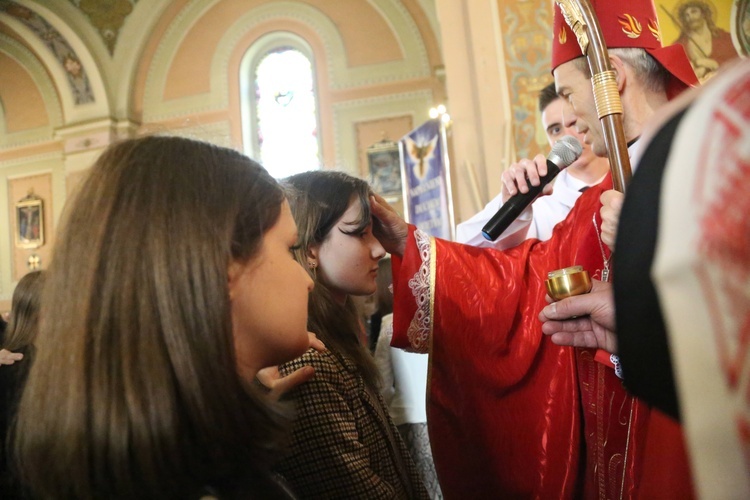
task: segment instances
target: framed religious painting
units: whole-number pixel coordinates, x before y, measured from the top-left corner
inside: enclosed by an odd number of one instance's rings
[[[716,74],[722,65],[746,53],[746,37],[748,29],[747,16],[747,0],[655,0],[658,13],[662,43],[666,45],[679,44],[683,46],[698,79],[704,83]]]
[[[41,247],[44,243],[44,213],[43,200],[39,197],[31,193],[15,204],[15,245],[20,248],[26,248],[28,249]]]
[[[366,150],[368,163],[370,184],[374,192],[379,194],[388,201],[391,202],[402,196],[401,165],[398,143],[385,139],[371,146]]]
[[[732,5],[731,22],[732,33],[735,46],[740,54],[746,57],[750,56],[750,0],[735,0]]]

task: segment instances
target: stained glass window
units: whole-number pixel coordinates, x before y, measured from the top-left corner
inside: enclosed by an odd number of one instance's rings
[[[301,172],[320,168],[317,110],[314,88],[313,69],[310,59],[301,52],[293,48],[279,48],[270,52],[261,59],[255,70],[256,127],[258,155],[260,161],[274,177],[281,178]]]

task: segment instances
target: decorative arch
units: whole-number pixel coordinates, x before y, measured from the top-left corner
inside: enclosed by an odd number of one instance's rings
[[[50,74],[58,92],[63,111],[64,121],[68,124],[110,115],[104,83],[95,60],[84,42],[80,39],[72,28],[51,11],[37,4],[32,4],[28,7],[9,0],[0,9],[0,19],[23,38]]]
[[[144,53],[149,45],[151,36],[156,33],[155,28],[173,0],[149,0],[136,3],[126,23],[122,26],[112,58],[113,67],[107,76],[111,78],[109,84],[114,93],[113,107],[117,116],[129,118],[134,108],[135,90],[137,86],[138,76],[141,72],[139,67],[143,62]],[[122,43],[125,39],[129,43]]]
[[[305,3],[290,1],[281,1],[264,4],[250,9],[236,20],[221,39],[214,54],[211,66],[210,95],[189,96],[164,102],[163,97],[170,65],[185,35],[215,2],[208,4],[194,0],[184,8],[169,27],[155,55],[147,76],[144,100],[144,121],[157,121],[181,115],[225,109],[228,105],[227,78],[233,77],[228,70],[230,57],[239,40],[249,32],[266,23],[281,20],[297,21],[311,28],[319,37],[325,49],[327,67],[317,69],[328,73],[330,89],[336,90],[427,77],[431,74],[426,50],[417,26],[404,7],[398,3],[387,0],[370,0],[371,5],[385,18],[401,48],[403,57],[398,60],[364,66],[352,67],[347,66],[343,40],[335,24],[319,10]]]
[[[50,77],[44,66],[35,55],[25,46],[7,35],[0,33],[0,45],[3,49],[3,53],[13,59],[28,72],[35,84],[42,98],[48,118],[48,124],[43,127],[16,132],[8,132],[6,126],[6,117],[4,109],[0,108],[0,147],[5,148],[15,147],[45,140],[53,139],[55,129],[63,125],[63,111],[55,83]]]

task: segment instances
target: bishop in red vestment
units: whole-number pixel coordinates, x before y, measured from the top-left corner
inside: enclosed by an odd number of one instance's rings
[[[446,498],[635,498],[638,494],[639,458],[648,430],[649,408],[626,393],[607,352],[557,346],[542,334],[537,315],[546,304],[544,282],[549,271],[580,264],[596,279],[607,273],[610,254],[600,237],[599,198],[604,189],[611,189],[610,177],[583,194],[565,221],[557,225],[549,241],[528,240],[515,248],[503,252],[466,246],[431,238],[412,226],[398,244],[383,244],[393,254],[395,306],[393,346],[429,353],[428,423],[437,471]],[[670,78],[662,95],[697,82],[682,47],[663,49],[659,43],[657,18],[651,0],[626,3],[593,2],[609,47],[641,47],[668,70]],[[581,56],[576,40],[555,6],[554,69]],[[631,78],[620,90],[625,105],[633,102],[637,73],[618,62],[621,82]],[[622,18],[651,29],[634,38],[624,31]],[[372,209],[387,227],[394,224],[383,207],[375,203]],[[582,123],[595,135],[596,118],[583,122],[585,114],[576,109]],[[625,130],[628,139],[637,138],[641,129],[631,126]],[[635,123],[649,118],[634,110]],[[590,85],[587,99],[593,102]]]

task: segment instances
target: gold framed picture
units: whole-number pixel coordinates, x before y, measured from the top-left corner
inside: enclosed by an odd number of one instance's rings
[[[40,197],[30,194],[15,204],[16,219],[15,243],[17,247],[29,249],[41,247],[44,243],[44,216],[43,201]]]
[[[385,139],[368,148],[366,152],[368,161],[369,171],[369,180],[372,190],[381,195],[389,202],[394,200],[402,195],[401,168],[399,148],[397,143]]]

